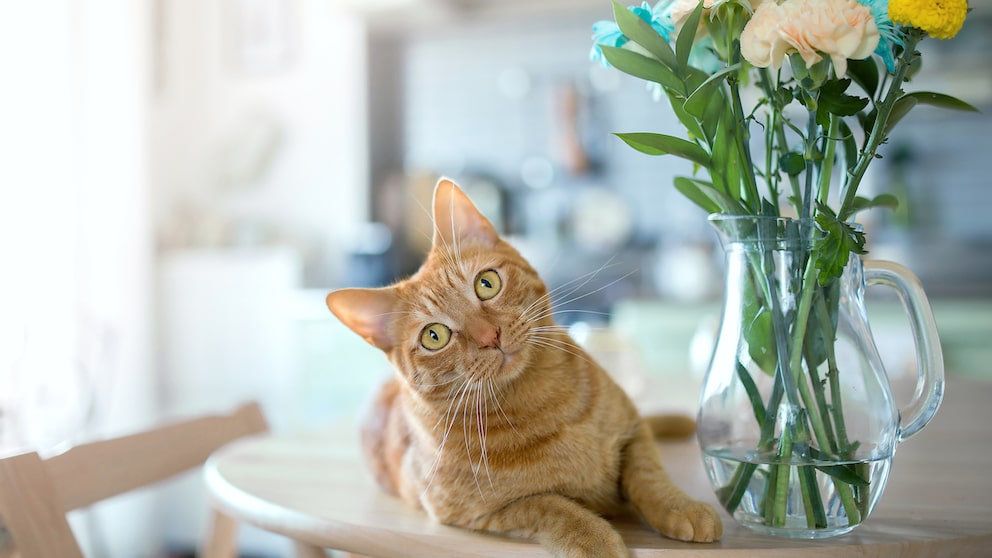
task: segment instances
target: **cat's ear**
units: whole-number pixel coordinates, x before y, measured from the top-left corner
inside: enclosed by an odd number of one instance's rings
[[[433,242],[435,247],[444,246],[453,247],[459,245],[478,243],[488,247],[494,246],[499,238],[498,233],[490,222],[482,215],[464,192],[450,179],[441,178],[435,187],[433,203],[434,229],[434,237]]]
[[[352,288],[333,291],[326,296],[326,303],[331,312],[343,323],[371,344],[384,351],[391,349],[395,344],[395,340],[389,331],[389,325],[398,301],[394,289],[393,288],[365,289]]]

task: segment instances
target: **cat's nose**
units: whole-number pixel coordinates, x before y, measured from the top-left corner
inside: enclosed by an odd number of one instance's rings
[[[469,324],[469,334],[476,343],[479,348],[500,348],[499,332],[499,328],[485,321],[480,320]]]

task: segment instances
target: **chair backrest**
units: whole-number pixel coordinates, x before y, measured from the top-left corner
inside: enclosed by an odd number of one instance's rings
[[[0,517],[22,558],[81,557],[82,553],[65,517],[68,512],[181,473],[203,463],[213,451],[237,438],[268,431],[267,423],[258,405],[253,403],[240,407],[230,414],[197,418],[122,437],[79,445],[63,453],[44,460],[35,452],[0,459]],[[0,548],[0,557],[6,554]]]

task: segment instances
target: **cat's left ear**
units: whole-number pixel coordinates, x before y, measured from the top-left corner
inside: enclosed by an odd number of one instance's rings
[[[488,247],[494,246],[499,241],[499,235],[491,223],[480,212],[464,192],[451,179],[441,178],[435,187],[433,205],[434,224],[435,228],[433,242],[435,246],[451,246],[478,243]]]
[[[384,351],[390,350],[395,344],[394,336],[390,332],[389,326],[398,300],[393,289],[388,288],[366,289],[352,288],[333,291],[326,296],[326,304],[333,314],[343,323],[369,343]]]

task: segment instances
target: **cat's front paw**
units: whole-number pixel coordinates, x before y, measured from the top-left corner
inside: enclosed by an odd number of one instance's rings
[[[714,542],[722,536],[723,529],[722,522],[718,514],[710,505],[700,502],[691,501],[675,509],[671,509],[652,525],[666,536],[674,539],[691,542]]]
[[[549,549],[555,558],[629,558],[629,552],[621,536],[604,520],[600,520],[599,524],[591,525],[586,529],[578,529],[571,531],[558,540],[551,544]]]

